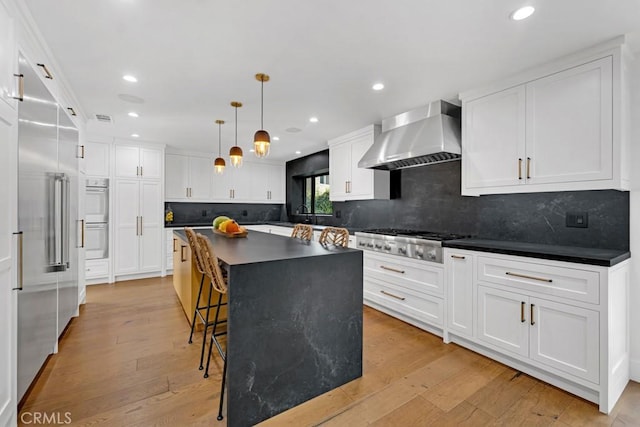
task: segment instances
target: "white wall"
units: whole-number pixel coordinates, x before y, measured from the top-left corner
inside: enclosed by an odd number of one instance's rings
[[[631,379],[640,382],[640,263],[640,52],[636,52],[636,59],[632,65],[630,74],[631,82],[631,179],[630,206],[630,248],[632,256],[631,264],[630,303],[631,363]]]

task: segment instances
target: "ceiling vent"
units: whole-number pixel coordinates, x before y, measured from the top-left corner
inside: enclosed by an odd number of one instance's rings
[[[108,115],[104,114],[95,114],[95,118],[100,122],[105,123],[109,123],[109,124],[113,123],[112,117]]]

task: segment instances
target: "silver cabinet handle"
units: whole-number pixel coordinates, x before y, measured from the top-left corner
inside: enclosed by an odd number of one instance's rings
[[[541,278],[533,276],[509,272],[505,272],[506,275],[517,277],[530,279],[545,282],[552,283],[552,279]]]
[[[13,232],[13,235],[17,236],[17,256],[18,260],[17,277],[19,286],[11,289],[14,290],[23,290],[23,231]]]
[[[136,176],[139,176],[140,174],[140,168],[138,165],[136,168]]]
[[[518,179],[521,180],[522,178],[522,158],[519,158],[518,161]]]
[[[527,157],[526,172],[526,178],[529,179],[531,178],[530,174],[531,158],[529,157]]]
[[[523,300],[521,303],[521,322],[524,323],[526,321],[525,316],[525,306],[526,304]]]
[[[406,273],[405,272],[404,270],[401,270],[389,267],[382,265],[380,265],[380,268],[385,270],[394,272],[402,274]]]
[[[458,259],[466,259],[466,257],[465,256],[455,255],[451,255],[451,258]]]
[[[15,77],[18,77],[18,95],[17,97],[13,97],[13,99],[17,99],[19,101],[24,101],[24,75],[22,74],[14,74]]]
[[[80,248],[84,248],[85,246],[85,221],[86,220],[82,219],[78,221],[80,221],[81,231],[81,241]]]
[[[401,297],[385,291],[383,290],[380,291],[380,292],[385,295],[392,297],[396,299],[404,301],[406,299],[405,297]]]
[[[45,74],[44,77],[48,79],[53,79],[53,77],[51,73],[49,71],[45,64],[41,63],[37,63],[39,64],[35,64],[39,67],[41,67]]]
[[[140,166],[140,176],[143,176],[143,166]]]
[[[144,235],[143,234],[143,217],[141,216],[139,217],[140,225],[140,236]]]

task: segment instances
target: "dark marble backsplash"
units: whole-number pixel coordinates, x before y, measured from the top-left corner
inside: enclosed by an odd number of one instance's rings
[[[278,221],[287,221],[286,215],[283,216],[284,210],[284,205],[280,204],[252,204],[248,203],[244,204],[226,203],[196,203],[186,202],[182,203],[168,202],[165,205],[165,214],[170,207],[174,214],[174,221],[170,224],[175,225],[210,225],[215,217],[222,215],[235,219],[239,222],[255,222]]]
[[[399,198],[388,200],[333,202],[334,217],[317,217],[317,224],[343,226],[354,229],[375,228],[406,228],[471,235],[479,238],[549,244],[625,250],[629,250],[629,193],[613,190],[532,193],[464,197],[460,195],[461,183],[461,161],[445,163],[394,171],[394,189]],[[588,228],[570,228],[566,226],[566,212],[586,212],[588,216]],[[288,171],[300,169],[301,165],[291,166],[287,163],[288,181],[294,179]],[[296,195],[288,196],[288,212],[295,203]],[[300,216],[290,214],[289,221],[300,221]],[[296,186],[287,182],[288,188]]]

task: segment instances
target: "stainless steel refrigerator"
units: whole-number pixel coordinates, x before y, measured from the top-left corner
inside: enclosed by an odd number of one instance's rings
[[[77,161],[78,131],[67,114],[66,109],[58,104],[34,69],[24,58],[19,57],[19,71],[22,76],[24,93],[18,107],[19,119],[18,138],[18,227],[22,234],[23,263],[22,268],[23,288],[18,294],[18,399],[21,399],[39,371],[48,355],[56,351],[58,338],[78,308],[78,267],[79,225],[77,216],[78,208],[78,165]]]

